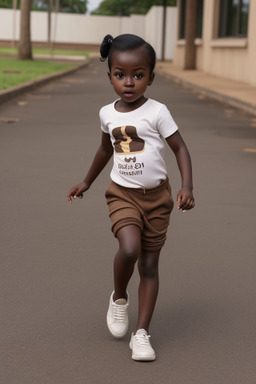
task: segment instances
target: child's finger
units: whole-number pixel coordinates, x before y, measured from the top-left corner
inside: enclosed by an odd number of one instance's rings
[[[83,197],[83,193],[79,191],[77,191],[74,196],[74,198],[82,198]]]
[[[177,197],[177,208],[180,209],[181,209],[182,199],[182,198],[179,194]]]
[[[178,209],[181,210],[186,210],[187,208],[188,202],[188,198],[185,196],[183,196],[180,200],[178,205]]]
[[[192,198],[188,198],[190,197],[186,198],[183,202],[184,203],[180,205],[180,210],[184,211],[192,209],[195,205],[194,199]]]

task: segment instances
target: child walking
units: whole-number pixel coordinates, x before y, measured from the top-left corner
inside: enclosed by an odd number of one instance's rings
[[[192,190],[192,170],[189,152],[167,107],[159,102],[145,96],[145,90],[153,83],[156,55],[152,46],[136,35],[124,34],[114,38],[109,34],[103,40],[100,50],[102,62],[108,58],[108,77],[118,97],[113,103],[105,106],[100,110],[101,136],[101,143],[84,180],[69,191],[68,199],[71,204],[73,199],[81,198],[113,156],[113,165],[111,173],[111,182],[106,192],[106,196],[113,235],[117,238],[119,245],[114,261],[114,289],[110,297],[107,315],[107,325],[112,335],[117,338],[123,337],[128,332],[128,309],[130,300],[127,287],[137,261],[140,280],[138,294],[139,309],[137,322],[129,344],[132,351],[132,359],[139,361],[153,361],[157,357],[150,343],[149,327],[157,298],[159,284],[158,271],[159,255],[165,242],[170,215],[174,205],[164,159],[164,138],[175,155],[181,176],[182,185],[177,195],[177,209],[184,211],[189,210],[195,206]]]

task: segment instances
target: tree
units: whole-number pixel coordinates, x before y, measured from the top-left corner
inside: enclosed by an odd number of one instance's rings
[[[59,8],[59,12],[68,13],[75,13],[84,14],[87,12],[87,8],[88,0],[60,0],[58,10]],[[42,11],[47,11],[49,8],[49,0],[32,0],[32,5],[31,10]],[[9,9],[13,8],[13,0],[0,0],[0,8],[9,8]],[[19,9],[21,0],[17,0],[17,9]],[[53,1],[53,5],[54,7],[57,0]]]
[[[86,0],[60,0],[59,6],[60,12],[70,13],[74,13],[85,14],[87,11],[87,5],[88,1]]]
[[[88,0],[60,0],[59,3],[58,8],[58,12],[68,13],[72,13],[85,14],[87,11],[87,6]],[[33,10],[43,11],[47,11],[49,8],[49,0],[33,0],[32,7]],[[55,7],[56,9],[56,0],[51,0],[52,6],[50,7]]]
[[[0,8],[5,8],[9,9],[13,8],[13,0],[0,0]],[[20,5],[20,1],[17,1],[18,5],[17,3],[17,7],[18,9]]]
[[[139,0],[141,1],[133,0],[103,0],[96,11],[91,12],[91,14],[96,15],[109,15],[113,16],[115,15],[124,16],[128,16],[132,14],[146,14],[153,5],[163,5],[163,0]],[[176,0],[167,0],[167,5],[176,6]]]
[[[31,42],[30,23],[30,12],[31,8],[32,0],[21,0],[21,8],[20,29],[20,38],[18,46],[18,58],[24,60],[32,60],[32,46]]]
[[[184,69],[188,69],[187,70],[196,68],[196,49],[195,42],[197,31],[197,0],[186,0],[185,21],[185,38],[186,42],[185,49],[185,60]]]

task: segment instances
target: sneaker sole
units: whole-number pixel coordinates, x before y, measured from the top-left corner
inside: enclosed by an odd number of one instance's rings
[[[140,356],[132,354],[132,359],[135,361],[152,361],[156,360],[156,355],[148,356]],[[129,346],[132,351],[132,345],[130,342]]]
[[[118,334],[112,331],[108,322],[108,317],[107,319],[107,326],[110,333],[110,334],[116,338],[122,338],[126,335],[128,330],[128,325],[125,331],[121,334]]]
[[[156,360],[156,356],[149,357],[145,357],[133,356],[132,354],[132,359],[135,361],[154,361]]]

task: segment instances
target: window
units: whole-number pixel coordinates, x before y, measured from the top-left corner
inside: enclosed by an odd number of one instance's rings
[[[180,3],[180,12],[179,29],[179,39],[184,39],[185,37],[185,16],[186,0],[181,0]]]
[[[219,26],[219,37],[243,37],[247,36],[248,19],[249,5],[249,0],[221,0],[220,3]]]
[[[186,8],[186,0],[181,0],[180,3],[180,11],[179,30],[179,39],[185,39],[185,28]],[[196,37],[201,39],[202,35],[203,13],[203,1],[205,0],[197,0],[198,4],[197,5],[197,32]]]
[[[203,17],[203,0],[198,0],[198,4],[197,17],[197,33],[196,37],[199,38],[203,37],[202,36]]]

